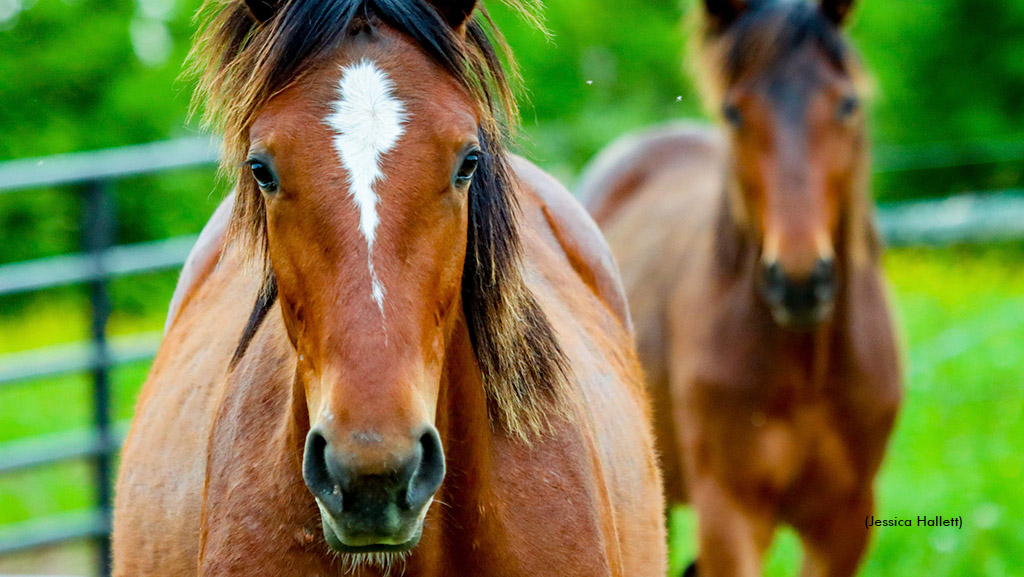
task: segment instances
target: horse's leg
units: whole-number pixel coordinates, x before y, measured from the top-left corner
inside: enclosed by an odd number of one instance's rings
[[[823,508],[823,516],[812,523],[802,524],[796,528],[800,534],[805,554],[801,577],[850,577],[856,574],[859,565],[869,542],[870,533],[864,524],[866,517],[872,515],[874,511],[872,490],[869,486],[857,497],[845,504]]]
[[[708,476],[695,480],[691,494],[698,517],[698,550],[697,573],[700,577],[760,577],[764,555],[771,543],[775,522],[774,515],[762,508],[744,506],[738,501],[736,496],[714,478]]]

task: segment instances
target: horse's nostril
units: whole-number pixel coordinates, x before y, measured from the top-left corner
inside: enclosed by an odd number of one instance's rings
[[[405,511],[417,512],[426,504],[438,489],[445,475],[445,461],[440,439],[435,427],[428,426],[415,444],[411,454],[387,463],[359,461],[356,454],[338,454],[318,430],[312,429],[307,437],[303,465],[303,476],[307,486],[326,511],[336,518],[343,514],[360,516],[373,515],[393,506]]]
[[[419,463],[410,480],[403,503],[407,509],[415,510],[423,506],[436,492],[439,488],[445,475],[445,460],[442,445],[438,434],[435,428],[431,426],[420,437],[418,451],[420,455]]]
[[[787,279],[785,274],[782,268],[778,262],[770,262],[763,265],[763,278],[765,295],[770,302],[777,303],[781,303],[785,296]]]
[[[328,445],[324,436],[314,429],[307,436],[303,465],[303,477],[308,487],[315,497],[319,499],[324,506],[333,511],[340,511],[342,506],[342,492],[337,480],[333,476],[328,464]]]
[[[830,259],[818,259],[815,264],[814,270],[812,274],[817,280],[831,280],[835,273],[835,268],[834,261]]]
[[[815,297],[820,302],[824,302],[831,301],[835,296],[837,281],[834,261],[830,259],[819,259],[816,264],[811,276],[811,281]]]

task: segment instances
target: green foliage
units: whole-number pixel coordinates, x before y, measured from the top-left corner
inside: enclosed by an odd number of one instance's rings
[[[0,113],[0,159],[26,157],[133,144],[185,134],[185,113],[189,95],[186,87],[176,81],[192,32],[190,22],[193,1],[188,6],[168,0],[147,0],[136,5],[124,0],[80,0],[72,2],[38,0],[4,25],[0,35]],[[174,42],[165,62],[149,66],[133,50],[130,32],[147,23],[161,23]],[[157,17],[146,16],[145,5],[171,6],[170,13],[159,8]],[[152,35],[148,42],[159,42]]]
[[[620,135],[645,126],[674,118],[699,115],[698,97],[683,71],[685,36],[681,13],[675,2],[634,0],[619,1],[611,11],[606,4],[592,0],[561,0],[547,3],[544,13],[546,25],[552,33],[550,40],[496,2],[488,4],[521,64],[527,92],[523,101],[524,136],[522,145],[526,153],[567,181],[601,148]]]
[[[1011,160],[889,175],[875,179],[879,196],[889,199],[944,195],[966,191],[1018,187],[1024,185],[1024,112],[1021,97],[1024,85],[1024,2],[1013,0],[942,0],[927,2],[865,2],[855,14],[851,32],[877,82],[874,130],[874,141],[895,144],[941,143],[954,150],[971,141],[995,141],[997,151],[1013,153]]]
[[[201,0],[5,0],[15,12],[0,10],[0,160],[119,146],[194,134],[197,126],[186,119],[192,84],[179,78],[194,27],[191,19]],[[569,183],[587,159],[613,139],[634,129],[675,118],[701,116],[697,96],[684,66],[686,41],[685,13],[700,7],[696,0],[623,0],[612,7],[597,0],[548,1],[544,14],[550,40],[496,0],[488,6],[516,52],[524,76],[522,150]],[[928,2],[885,2],[863,1],[854,14],[851,31],[879,85],[874,122],[876,141],[898,144],[1018,137],[1024,130],[1024,0],[936,0]],[[223,192],[208,172],[188,177],[169,175],[119,184],[122,241],[150,239],[197,230]],[[70,251],[78,245],[78,203],[69,191],[29,191],[0,197],[1,263]],[[884,176],[877,179],[880,197],[893,198],[943,195],[962,191],[1021,186],[1024,181],[1024,160]]]
[[[190,18],[198,2],[167,0],[114,0],[39,1],[11,0],[22,11],[0,27],[0,160],[113,147],[196,134],[186,121],[191,88],[178,78],[193,29]],[[217,184],[210,170],[125,181],[117,184],[119,221],[118,242],[149,240],[198,231],[224,191],[213,192]],[[81,205],[74,189],[17,191],[0,196],[0,230],[4,230],[4,241],[0,246],[0,263],[71,252],[79,247]]]

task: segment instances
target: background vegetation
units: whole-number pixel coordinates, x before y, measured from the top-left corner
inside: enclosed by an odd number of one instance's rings
[[[0,0],[0,160],[110,147],[195,134],[199,129],[186,119],[192,84],[179,76],[194,28],[191,19],[201,0]],[[892,161],[892,146],[929,146],[908,151],[931,157],[979,140],[988,143],[1012,161],[879,176],[876,187],[881,199],[938,196],[970,190],[1021,186],[1024,177],[1024,0],[934,0],[927,2],[865,1],[856,9],[850,31],[878,82],[873,125],[881,161]],[[694,0],[619,0],[613,10],[599,0],[551,0],[544,12],[552,39],[526,25],[496,1],[488,4],[517,54],[525,78],[523,150],[568,182],[595,152],[619,134],[667,119],[701,114],[696,94],[683,69],[686,28],[683,15],[696,7]],[[121,240],[127,242],[196,230],[221,194],[212,193],[211,180],[175,177],[143,179],[120,186]],[[0,198],[1,263],[68,251],[77,244],[77,205],[67,193],[45,192]],[[896,158],[906,160],[906,148]]]
[[[909,394],[880,484],[880,507],[885,516],[964,515],[964,529],[891,529],[879,531],[865,575],[1024,576],[1024,499],[1020,492],[1024,430],[1024,364],[1019,345],[1024,336],[1024,246],[1016,245],[891,251],[886,260],[907,345]],[[1024,0],[932,0],[928,2],[863,1],[855,12],[850,31],[877,81],[873,120],[878,166],[948,164],[954,166],[895,172],[881,170],[875,180],[876,195],[886,200],[944,196],[970,191],[1021,187],[1024,182]],[[110,147],[197,134],[186,114],[192,85],[179,77],[200,0],[0,0],[0,160]],[[522,151],[568,182],[598,149],[625,132],[672,118],[701,116],[701,109],[684,68],[686,28],[682,23],[694,0],[619,0],[612,9],[600,0],[549,0],[545,13],[552,39],[523,24],[495,1],[489,7],[515,50],[524,75]],[[225,190],[209,170],[124,181],[117,185],[120,244],[197,232]],[[0,195],[0,264],[68,252],[78,247],[80,206],[74,191],[35,190]],[[0,389],[0,442],[85,427],[89,420],[89,401],[86,377],[69,377]],[[0,301],[0,354],[85,339],[88,328],[84,292],[70,287]],[[79,462],[0,478],[0,525],[88,507],[88,468]],[[117,335],[159,329],[175,275],[155,274],[118,281],[113,287],[115,310],[110,329]],[[35,555],[0,562],[0,570],[83,573],[91,568],[75,553],[56,563]],[[146,365],[121,368],[115,374],[116,417],[128,419]],[[673,514],[673,563],[677,568],[693,555],[693,518],[682,508]],[[769,575],[793,575],[797,560],[795,537],[785,532],[772,553]]]

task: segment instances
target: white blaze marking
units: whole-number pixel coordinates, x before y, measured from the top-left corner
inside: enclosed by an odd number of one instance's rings
[[[376,183],[385,177],[381,169],[381,157],[394,148],[404,132],[404,124],[408,117],[402,102],[393,96],[394,83],[369,60],[365,59],[353,65],[344,68],[338,89],[339,98],[332,105],[333,112],[325,118],[325,122],[335,133],[332,144],[349,176],[350,194],[360,211],[360,230],[368,245],[368,263],[371,279],[371,295],[383,314],[384,289],[374,270],[372,254],[379,217],[377,213],[378,196],[375,190]]]

